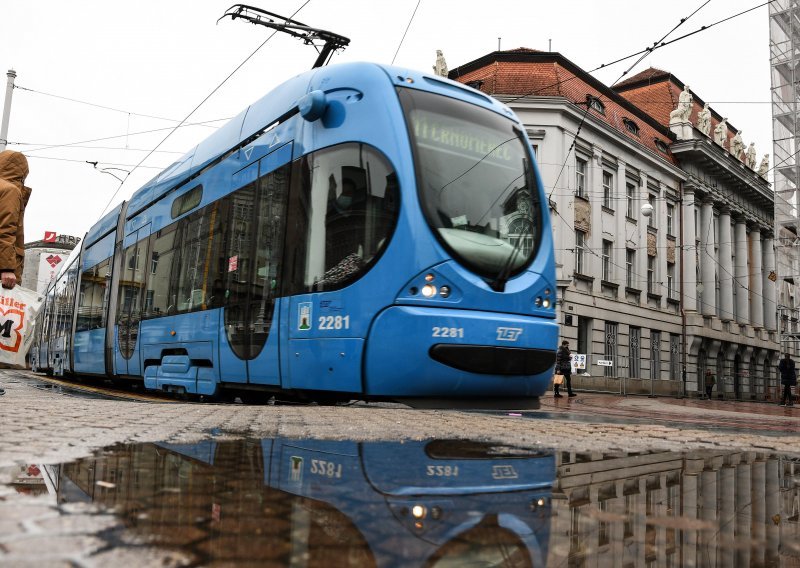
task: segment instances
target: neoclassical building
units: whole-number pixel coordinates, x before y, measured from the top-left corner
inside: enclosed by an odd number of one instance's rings
[[[609,88],[560,54],[523,49],[493,52],[450,71],[449,76],[508,103],[526,125],[549,199],[557,249],[559,302],[563,338],[570,339],[573,352],[587,355],[587,368],[572,377],[576,387],[626,393],[662,393],[695,395],[702,393],[707,369],[718,378],[714,394],[744,399],[776,397],[779,344],[776,332],[772,200],[770,187],[753,162],[753,146],[746,147],[739,132],[668,71],[650,69]]]

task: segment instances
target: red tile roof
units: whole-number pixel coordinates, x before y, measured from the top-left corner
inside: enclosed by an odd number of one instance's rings
[[[668,127],[669,123],[669,114],[677,105],[678,97],[685,84],[668,72],[652,67],[614,86],[615,91],[656,119],[661,124]],[[693,96],[693,106],[690,118],[691,124],[696,124],[697,116],[705,102],[689,89]],[[717,112],[710,108],[712,115],[710,132],[713,137],[713,130],[723,118]],[[730,140],[737,132],[736,128],[727,123],[727,144],[730,145]]]
[[[661,158],[676,163],[671,154],[660,151],[656,145],[656,139],[668,146],[672,143],[673,137],[668,128],[668,124],[651,116],[643,109],[600,82],[558,53],[543,52],[524,48],[518,48],[513,50],[494,52],[450,71],[449,77],[463,83],[481,80],[480,90],[492,95],[524,97],[549,96],[563,97],[585,109],[587,95],[598,98],[605,107],[604,115],[591,109],[593,115],[633,141],[640,144]],[[631,133],[625,126],[623,119],[632,120],[639,128],[639,135]],[[667,112],[667,118],[674,105],[672,104]]]

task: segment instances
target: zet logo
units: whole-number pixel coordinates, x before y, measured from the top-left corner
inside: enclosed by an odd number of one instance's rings
[[[516,342],[523,331],[523,328],[501,327],[497,327],[497,341],[503,341]]]

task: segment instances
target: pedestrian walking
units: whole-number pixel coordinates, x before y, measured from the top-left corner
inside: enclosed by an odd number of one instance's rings
[[[3,288],[12,289],[21,281],[24,264],[24,212],[32,190],[23,184],[29,172],[28,162],[24,155],[15,151],[5,150],[0,153],[0,282]],[[0,395],[5,394],[4,390],[0,387]]]
[[[793,406],[793,400],[792,387],[797,385],[797,376],[795,367],[795,363],[791,358],[790,354],[786,352],[785,358],[781,360],[778,366],[781,376],[781,383],[783,386],[783,391],[781,399],[781,406]]]
[[[711,400],[712,396],[712,391],[714,387],[716,382],[714,373],[711,369],[707,369],[705,377],[705,387],[707,399]]]
[[[558,349],[556,355],[556,363],[555,372],[564,376],[564,379],[569,397],[573,397],[578,396],[572,391],[571,380],[571,353],[569,349],[569,342],[565,339]],[[554,397],[560,398],[564,396],[559,393],[560,385],[554,384]]]

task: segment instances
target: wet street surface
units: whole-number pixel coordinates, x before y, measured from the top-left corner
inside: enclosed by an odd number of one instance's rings
[[[30,538],[2,539],[0,546],[8,560],[42,550],[39,533],[61,528],[63,544],[78,542],[81,566],[110,564],[188,566],[575,566],[587,563],[614,566],[778,566],[799,561],[800,460],[759,452],[725,452],[702,450],[691,452],[585,453],[516,447],[461,440],[432,440],[421,442],[362,442],[272,438],[201,442],[196,444],[133,444],[104,449],[96,456],[61,465],[25,464],[12,472],[9,487],[23,498]]]
[[[544,397],[540,411],[482,412],[410,409],[402,405],[360,403],[344,406],[154,403],[49,383],[28,372],[1,371],[0,384],[8,393],[0,399],[0,566],[700,566],[800,566],[800,409],[762,403],[617,396],[583,392],[573,399]]]

